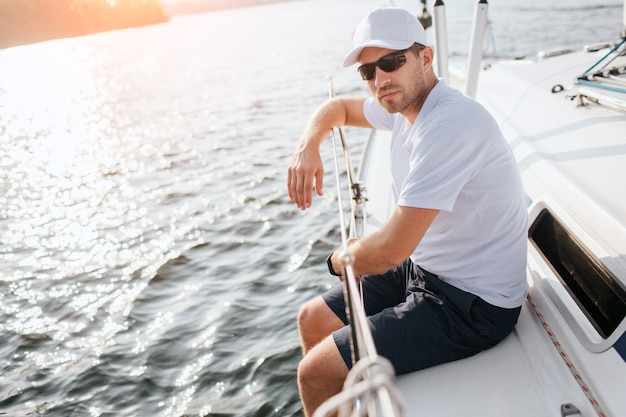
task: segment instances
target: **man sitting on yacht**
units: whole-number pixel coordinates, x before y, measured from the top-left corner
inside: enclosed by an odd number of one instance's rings
[[[314,112],[299,141],[288,170],[289,197],[302,210],[311,207],[313,187],[321,196],[324,169],[318,148],[334,127],[353,126],[391,131],[390,162],[395,208],[387,223],[379,230],[367,236],[348,240],[355,275],[362,280],[364,305],[378,354],[390,360],[399,375],[470,356],[500,343],[513,329],[528,290],[526,279],[527,214],[521,180],[514,157],[495,120],[480,104],[439,80],[433,70],[434,51],[428,44],[425,31],[414,16],[400,8],[380,8],[368,14],[355,30],[353,48],[342,64],[347,67],[359,63],[358,72],[367,84],[372,98],[340,97],[327,100]],[[327,399],[340,391],[351,366],[350,344],[342,286],[340,282],[336,287],[305,304],[300,310],[298,323],[304,357],[298,368],[298,382],[305,413],[308,417]],[[328,259],[330,274],[342,276],[337,249]]]

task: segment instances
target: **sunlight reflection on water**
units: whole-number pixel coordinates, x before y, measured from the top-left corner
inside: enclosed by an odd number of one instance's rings
[[[325,273],[324,256],[339,242],[331,168],[327,170],[326,193],[304,214],[287,201],[284,172],[295,141],[313,108],[327,96],[327,76],[333,74],[339,93],[361,94],[365,90],[352,69],[338,69],[355,22],[379,1],[296,1],[178,18],[166,24],[0,50],[0,359],[0,408],[8,414],[159,416],[202,415],[300,415],[294,372],[300,356],[295,322],[298,306],[336,281]],[[366,133],[349,132],[357,155]],[[332,165],[329,146],[322,151],[328,168]],[[451,18],[458,26],[469,27],[469,19]],[[414,7],[413,3],[398,1],[399,6]]]

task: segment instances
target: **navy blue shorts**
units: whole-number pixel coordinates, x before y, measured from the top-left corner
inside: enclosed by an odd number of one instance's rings
[[[390,360],[399,375],[471,356],[495,345],[512,332],[522,307],[507,309],[491,305],[477,296],[459,289],[444,282],[434,275],[416,265],[410,260],[381,275],[366,276],[362,278],[364,305],[378,354]],[[347,324],[342,282],[323,295],[325,302],[342,321]],[[350,330],[347,326],[334,332],[333,337],[346,364],[351,369]]]

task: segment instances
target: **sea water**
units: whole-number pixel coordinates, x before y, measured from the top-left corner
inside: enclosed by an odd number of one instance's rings
[[[337,282],[326,271],[324,257],[339,244],[340,237],[330,140],[321,147],[326,169],[324,197],[316,197],[312,208],[303,213],[287,200],[285,171],[295,144],[312,110],[327,97],[329,75],[339,94],[367,94],[355,70],[339,68],[356,24],[369,10],[383,3],[372,0],[300,0],[174,18],[163,24],[10,48],[0,51],[0,416],[297,416],[302,414],[295,381],[300,352],[295,318],[300,305]],[[621,0],[552,1],[491,1],[489,38],[495,54],[513,57],[561,46],[580,47],[587,43],[616,39],[621,27]],[[470,0],[448,0],[451,53],[462,57],[468,49],[474,6]],[[348,129],[348,138],[356,164],[367,132]],[[422,11],[419,1],[394,1],[418,14]]]

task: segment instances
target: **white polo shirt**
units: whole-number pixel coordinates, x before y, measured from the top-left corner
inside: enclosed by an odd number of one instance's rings
[[[491,304],[506,308],[518,307],[523,303],[528,291],[526,276],[527,240],[527,210],[520,176],[515,159],[495,120],[479,103],[446,85],[441,79],[430,93],[413,125],[400,113],[390,114],[372,98],[365,101],[364,110],[367,120],[377,129],[392,131],[390,159],[393,192],[397,205],[441,210],[411,256],[413,261],[451,285],[477,295]]]

